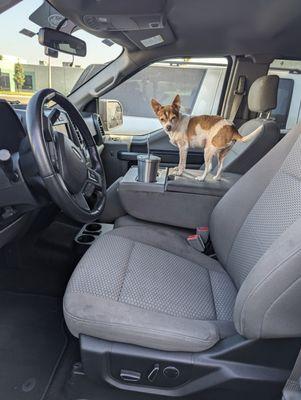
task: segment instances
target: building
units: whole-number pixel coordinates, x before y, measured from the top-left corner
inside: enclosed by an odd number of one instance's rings
[[[79,66],[70,66],[66,63],[64,63],[60,66],[52,66],[49,72],[49,65],[41,60],[39,64],[30,64],[13,56],[4,55],[0,57],[0,92],[16,92],[16,87],[14,77],[15,64],[19,62],[24,66],[25,81],[21,91],[31,93],[46,87],[53,87],[57,90],[65,94],[68,94],[81,75],[84,69]]]

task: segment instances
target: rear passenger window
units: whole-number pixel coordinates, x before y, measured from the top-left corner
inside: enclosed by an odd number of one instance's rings
[[[276,121],[283,134],[284,133],[296,124],[301,121],[301,60],[287,60],[275,59],[270,66],[269,74],[273,74],[278,75],[280,79],[279,83],[277,103],[276,109],[272,111],[272,116]]]

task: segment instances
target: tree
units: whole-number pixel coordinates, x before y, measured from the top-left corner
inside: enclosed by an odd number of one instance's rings
[[[25,82],[25,76],[24,69],[23,65],[18,62],[18,63],[15,64],[14,79],[18,93],[22,88]]]

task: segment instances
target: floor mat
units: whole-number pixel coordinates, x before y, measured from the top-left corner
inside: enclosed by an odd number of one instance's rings
[[[0,292],[0,398],[7,400],[18,400],[22,399],[37,400],[43,399],[62,354],[67,344],[67,338],[63,323],[62,308],[61,301],[56,298],[42,296]]]
[[[71,274],[77,262],[73,239],[79,228],[63,223],[55,221],[46,229],[42,231],[25,235],[22,239],[11,244],[0,250],[0,291],[5,291],[62,297]]]

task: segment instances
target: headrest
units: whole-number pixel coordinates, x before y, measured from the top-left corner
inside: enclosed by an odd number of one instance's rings
[[[266,112],[273,110],[277,105],[277,98],[279,79],[278,75],[268,75],[260,77],[254,81],[249,91],[248,98],[248,106],[250,111],[259,113]]]

